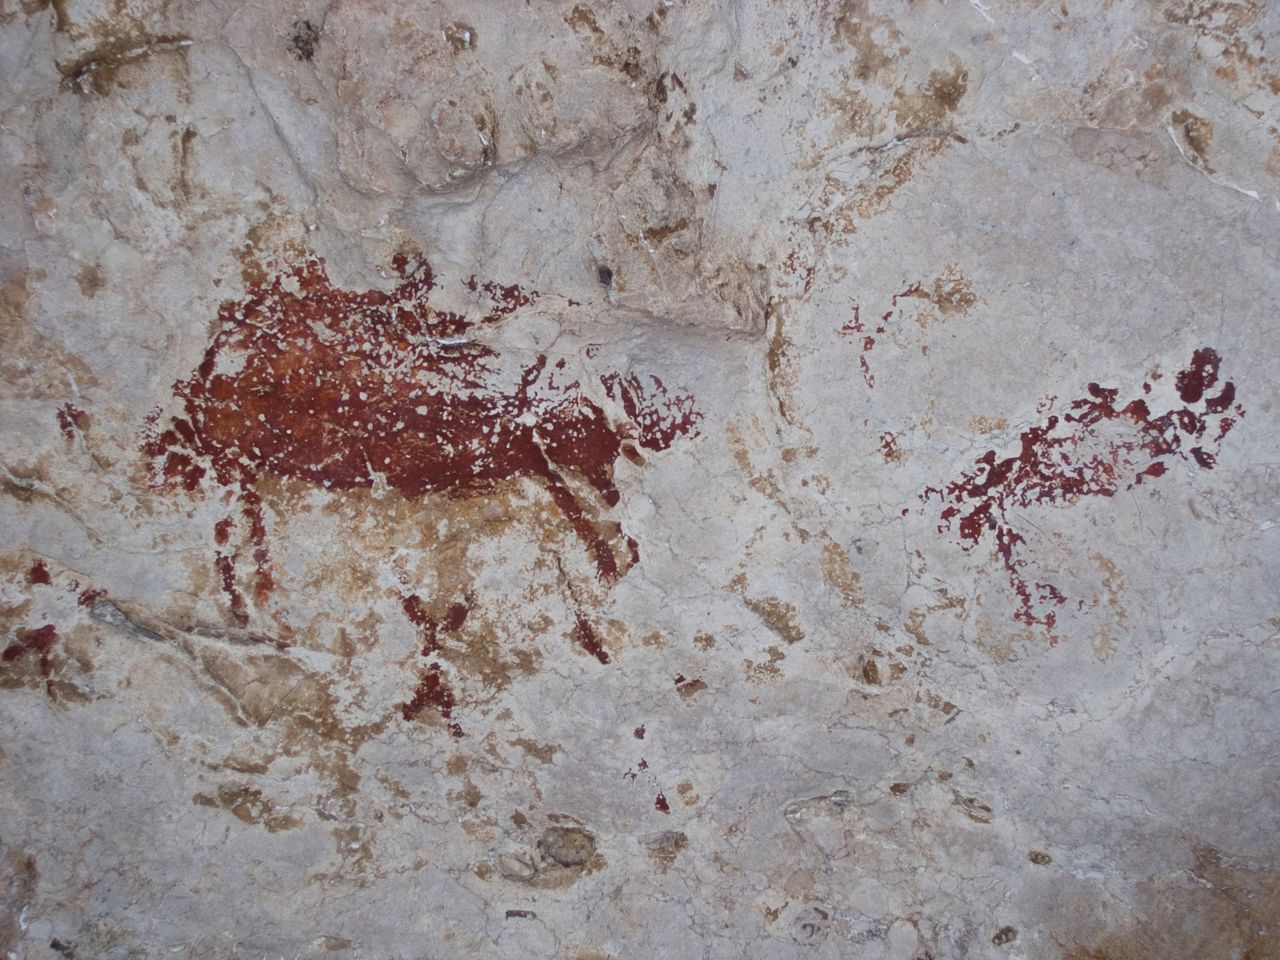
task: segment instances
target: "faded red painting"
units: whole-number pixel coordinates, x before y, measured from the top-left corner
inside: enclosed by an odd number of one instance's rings
[[[1017,451],[1005,457],[990,449],[956,479],[940,488],[926,488],[921,500],[942,502],[938,531],[958,530],[960,542],[969,551],[991,534],[1016,598],[1015,621],[1044,628],[1055,643],[1056,608],[1067,599],[1052,583],[1036,582],[1024,575],[1025,561],[1018,556],[1026,541],[1015,512],[1036,505],[1070,503],[1081,497],[1109,497],[1164,475],[1172,461],[1187,461],[1207,470],[1215,466],[1219,445],[1245,411],[1235,400],[1235,384],[1219,381],[1220,357],[1212,348],[1196,349],[1189,365],[1174,377],[1180,404],[1156,414],[1142,397],[1118,404],[1119,390],[1089,383],[1086,396],[1072,401],[1061,415],[1049,415],[1020,435]],[[1144,396],[1152,393],[1152,384],[1143,383]]]
[[[871,328],[861,315],[861,306],[856,303],[852,305],[850,319],[838,329],[840,337],[856,341],[860,349],[859,364],[867,389],[875,388],[876,378],[871,368],[868,357],[876,345],[877,337],[888,335],[889,330],[888,325],[895,318],[900,320],[903,312],[899,307],[899,300],[906,298],[926,297],[923,287],[920,283],[915,283],[892,296],[891,307],[880,314],[879,318]]]
[[[536,303],[542,294],[512,286],[466,280],[466,286],[489,304],[481,317],[438,309],[429,301],[438,281],[425,259],[401,255],[394,260],[395,289],[354,291],[332,285],[322,259],[312,258],[251,286],[243,298],[221,304],[215,333],[196,371],[172,387],[181,407],[166,419],[154,414],[142,444],[158,486],[196,493],[212,486],[236,490],[241,518],[226,517],[215,528],[216,564],[234,619],[247,624],[250,601],[240,592],[233,532],[238,524],[252,554],[255,601],[263,604],[274,587],[259,480],[266,475],[299,480],[334,493],[383,485],[410,499],[436,494],[456,499],[483,496],[514,480],[532,480],[545,491],[588,552],[601,581],[615,581],[638,560],[638,545],[617,523],[597,515],[620,501],[613,470],[620,456],[642,464],[644,451],[664,451],[680,437],[694,434],[699,417],[690,394],[670,390],[655,376],[610,371],[587,382],[570,373],[565,360],[500,350],[482,342],[481,333]],[[406,716],[431,699],[452,705],[445,690],[428,697],[420,690]]]

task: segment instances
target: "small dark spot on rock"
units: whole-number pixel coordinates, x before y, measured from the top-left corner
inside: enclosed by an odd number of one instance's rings
[[[610,267],[603,265],[599,265],[597,272],[597,276],[600,283],[606,287],[610,287],[613,282],[613,272]]]
[[[1010,926],[1001,927],[992,938],[993,945],[1001,946],[1013,942],[1017,937],[1017,933],[1016,929]]]
[[[1029,861],[1038,865],[1047,865],[1051,863],[1052,859],[1051,855],[1046,852],[1035,850],[1031,850],[1028,854]]]
[[[663,793],[659,792],[655,798],[654,806],[657,811],[669,814],[670,810],[669,802]]]
[[[459,21],[450,24],[444,28],[444,35],[455,54],[475,49],[478,37],[474,28],[466,23]]]
[[[562,866],[571,867],[584,865],[595,854],[596,842],[594,835],[582,828],[553,826],[546,829],[537,843],[540,853]]]
[[[73,960],[76,954],[73,946],[65,943],[57,938],[53,938],[49,945],[51,949],[65,957],[69,960]]]
[[[320,36],[319,31],[310,21],[305,19],[294,22],[288,48],[295,59],[301,62],[309,62],[313,59]]]
[[[900,796],[906,794],[910,788],[910,784],[899,782],[890,785],[889,789],[892,794]]]

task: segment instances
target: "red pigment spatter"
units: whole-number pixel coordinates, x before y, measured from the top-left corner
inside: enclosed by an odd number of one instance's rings
[[[635,769],[630,769],[622,775],[624,779],[628,779],[634,782],[638,776],[637,770],[641,772],[646,771],[649,767],[646,758],[640,757]]]
[[[585,650],[593,656],[602,664],[610,663],[610,657],[594,629],[584,615],[579,611],[575,611],[575,625],[572,631],[573,639]]]
[[[655,809],[665,814],[670,814],[670,807],[666,797],[662,792],[659,792],[656,797],[654,803]]]
[[[473,274],[466,282],[467,288],[473,292],[482,288],[490,298],[493,306],[486,320],[490,321],[504,317],[532,303],[542,295],[536,291],[525,292],[519,285],[504,285],[488,280],[481,285]]]
[[[15,631],[15,641],[9,644],[0,655],[4,662],[13,662],[28,653],[38,653],[40,674],[45,680],[46,693],[51,699],[56,699],[53,682],[51,678],[52,670],[51,650],[59,638],[56,628],[51,624],[46,624],[38,628],[20,628]]]
[[[61,432],[67,440],[74,440],[77,430],[82,433],[88,430],[90,423],[90,419],[87,413],[68,401],[56,412],[56,418]]]
[[[636,727],[633,733],[635,739],[640,740],[644,739],[646,731],[645,725],[641,725]]]
[[[682,674],[678,674],[674,679],[675,685],[678,692],[685,697],[691,696],[707,686],[701,677],[687,678]]]
[[[1015,620],[1031,626],[1044,626],[1055,644],[1056,613],[1045,607],[1062,605],[1067,598],[1052,584],[1027,581],[1021,572],[1025,562],[1016,556],[1026,541],[1011,519],[1012,512],[1032,505],[1071,502],[1082,496],[1109,496],[1165,474],[1170,459],[1193,460],[1206,470],[1214,467],[1219,446],[1236,421],[1223,415],[1235,398],[1235,385],[1228,381],[1215,396],[1205,396],[1217,383],[1220,357],[1210,347],[1195,351],[1191,365],[1176,376],[1176,386],[1185,406],[1154,415],[1143,398],[1116,406],[1119,390],[1089,383],[1087,397],[1073,401],[1063,416],[1052,415],[1021,434],[1018,454],[1000,459],[992,449],[975,460],[975,468],[943,488],[926,488],[920,499],[927,502],[936,495],[943,503],[938,531],[948,531],[956,521],[964,550],[972,550],[990,530],[1016,598]],[[1108,421],[1125,430],[1120,438],[1100,428]],[[1236,417],[1245,415],[1242,406],[1235,406]]]
[[[876,382],[868,360],[868,355],[876,344],[875,336],[868,333],[861,316],[860,304],[853,304],[851,318],[839,328],[838,335],[851,339],[860,339],[861,354],[859,358],[860,367],[867,387],[874,388]],[[898,301],[903,298],[912,297],[922,297],[926,295],[923,287],[920,283],[916,283],[893,295],[890,309],[882,313],[879,324],[874,328],[874,334],[884,334],[888,329],[886,325],[896,312],[899,319],[904,313],[898,306]]]
[[[30,586],[39,584],[48,585],[52,585],[52,579],[47,566],[43,560],[37,559],[32,565],[27,574],[27,582]]]
[[[894,461],[898,454],[897,443],[898,436],[890,432],[883,432],[880,437],[880,444],[883,457],[886,463]]]
[[[603,410],[577,380],[564,378],[564,361],[550,364],[546,355],[507,364],[497,350],[475,341],[474,334],[535,302],[537,293],[472,278],[468,286],[486,291],[493,307],[478,320],[433,307],[428,299],[437,282],[427,261],[400,255],[393,262],[400,281],[391,292],[344,290],[331,285],[322,259],[310,259],[250,288],[243,299],[221,304],[217,330],[196,372],[173,386],[183,410],[164,423],[158,411],[149,418],[142,450],[152,461],[156,483],[196,493],[208,479],[238,492],[253,551],[260,602],[270,591],[271,578],[265,543],[266,525],[256,485],[265,475],[300,480],[334,492],[385,485],[412,499],[431,493],[463,498],[486,494],[505,482],[528,477],[545,489],[592,556],[601,580],[613,581],[635,562],[637,547],[617,524],[596,521],[568,478],[584,481],[610,507],[619,501],[612,470],[620,454],[639,460],[637,448],[664,450],[678,437],[695,434],[698,415],[688,394],[670,394],[658,379],[611,374],[600,380],[607,396],[624,407],[621,415]]]
[[[408,619],[419,629],[422,640],[421,656],[433,657],[443,649],[440,633],[451,634],[461,630],[470,611],[469,603],[457,602],[450,604],[442,617],[433,616],[418,594],[410,594],[402,598],[402,607]],[[444,720],[449,721],[456,703],[455,695],[438,662],[432,662],[421,679],[411,700],[401,707],[404,720],[413,721],[427,705],[434,706]],[[455,721],[447,724],[453,736],[463,736],[462,726]]]
[[[99,588],[86,588],[80,592],[77,598],[78,605],[82,607],[90,607],[99,600],[107,596],[107,590]]]
[[[793,248],[783,260],[784,269],[792,275],[802,280],[804,293],[808,293],[812,285],[812,281],[816,271],[816,265],[802,263],[798,250]]]

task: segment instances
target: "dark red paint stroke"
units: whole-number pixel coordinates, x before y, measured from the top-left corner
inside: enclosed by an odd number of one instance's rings
[[[46,563],[42,559],[38,559],[34,561],[27,574],[27,583],[30,585],[52,585],[52,579]]]
[[[608,664],[611,658],[597,634],[583,613],[575,610],[575,625],[572,631],[573,638],[584,650],[592,655],[602,664]]]
[[[1021,434],[1018,453],[1001,459],[993,449],[976,459],[974,468],[942,488],[927,488],[920,498],[926,502],[936,496],[943,504],[938,531],[949,531],[955,523],[963,547],[969,551],[991,532],[1017,601],[1014,619],[1030,626],[1043,626],[1055,644],[1056,613],[1047,607],[1065,604],[1066,598],[1053,584],[1029,582],[1021,573],[1025,562],[1017,556],[1026,539],[1012,523],[1010,512],[1033,505],[1072,502],[1082,496],[1108,497],[1165,474],[1170,459],[1192,460],[1205,469],[1213,468],[1220,443],[1236,422],[1222,414],[1235,397],[1235,385],[1228,381],[1213,398],[1206,393],[1217,384],[1220,358],[1212,348],[1196,349],[1189,367],[1177,374],[1175,381],[1179,396],[1187,405],[1154,415],[1143,398],[1117,406],[1118,390],[1089,383],[1087,396],[1073,401],[1063,416],[1051,415]],[[1098,428],[1107,421],[1126,428],[1124,436],[1103,435]],[[1243,408],[1235,406],[1236,416],[1243,416]],[[1144,394],[1150,394],[1150,384],[1143,384]]]
[[[417,593],[402,597],[402,607],[407,617],[419,630],[422,639],[421,656],[434,657],[444,648],[440,633],[455,634],[464,626],[470,611],[469,602],[454,602],[448,606],[443,616],[434,616]],[[410,701],[401,706],[402,715],[406,721],[414,721],[427,706],[433,706],[444,721],[450,721],[457,699],[440,663],[432,662],[420,680]],[[447,725],[454,736],[462,737],[463,731],[460,723],[452,722]]]
[[[240,592],[236,583],[235,564],[236,555],[219,552],[215,554],[215,566],[220,576],[223,592],[227,595],[232,615],[238,625],[243,626],[247,625],[249,621],[248,613],[243,596]]]
[[[532,303],[540,294],[472,278],[468,286],[486,291],[493,306],[479,321],[433,307],[428,299],[437,282],[427,261],[400,255],[393,264],[400,281],[392,291],[351,291],[332,286],[321,259],[310,259],[250,288],[243,299],[221,304],[217,331],[196,371],[173,386],[183,410],[163,424],[158,413],[151,417],[142,451],[152,459],[157,483],[195,493],[210,474],[218,484],[238,490],[256,570],[255,598],[263,603],[272,585],[258,481],[263,474],[298,479],[332,491],[370,488],[380,478],[407,498],[433,493],[462,498],[486,494],[510,479],[531,478],[543,486],[592,556],[601,580],[614,581],[635,563],[639,548],[615,523],[595,521],[567,478],[584,480],[608,506],[619,502],[612,472],[619,454],[638,460],[637,447],[663,451],[679,437],[695,434],[698,415],[688,394],[670,393],[658,379],[611,374],[601,379],[607,395],[624,408],[625,417],[612,416],[591,400],[579,382],[556,377],[565,366],[540,355],[521,368],[517,386],[504,391],[493,384],[499,353],[471,338],[476,329],[502,320]]]

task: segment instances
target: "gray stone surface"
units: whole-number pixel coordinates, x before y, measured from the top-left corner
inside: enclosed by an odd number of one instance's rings
[[[724,958],[1264,960],[1280,957],[1280,639],[1276,224],[1280,213],[1280,7],[1248,0],[499,2],[0,0],[0,944],[11,958]]]

